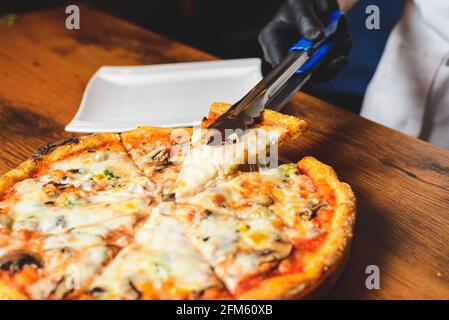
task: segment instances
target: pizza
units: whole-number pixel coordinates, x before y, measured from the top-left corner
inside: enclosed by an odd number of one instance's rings
[[[242,168],[250,161],[270,152],[271,141],[287,142],[305,132],[306,123],[300,119],[266,110],[252,128],[231,142],[211,147],[204,138],[207,126],[228,109],[230,105],[215,103],[199,128],[165,128],[145,127],[119,134],[95,134],[49,145],[36,151],[34,156],[0,178],[0,299],[278,299],[311,297],[322,292],[334,282],[345,262],[351,241],[355,217],[355,197],[349,185],[340,182],[332,168],[309,156],[294,164],[263,166],[249,171]]]

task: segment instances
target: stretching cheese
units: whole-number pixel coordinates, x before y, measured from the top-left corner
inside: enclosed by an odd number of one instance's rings
[[[267,146],[277,145],[279,138],[279,133],[276,129],[268,131],[261,129],[247,131],[240,139],[234,143],[225,143],[219,146],[211,146],[199,143],[199,137],[205,133],[201,130],[197,130],[192,138],[194,147],[186,154],[175,188],[176,199],[182,199],[191,196],[214,184],[217,180],[221,180],[235,173],[241,164],[250,163],[255,164],[261,160],[266,163],[265,156],[268,152]]]

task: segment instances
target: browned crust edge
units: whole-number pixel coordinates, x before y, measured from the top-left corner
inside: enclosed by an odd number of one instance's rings
[[[150,145],[157,144],[167,145],[166,144],[172,145],[181,144],[190,141],[193,133],[193,128],[161,128],[157,127],[145,126],[130,131],[124,132],[119,134],[122,143],[126,151],[130,153],[132,149],[137,146],[133,144],[138,141],[137,145],[141,147],[146,144]],[[128,154],[134,161],[132,154]]]
[[[271,127],[278,127],[285,128],[287,132],[281,136],[281,140],[284,141],[291,139],[294,139],[305,132],[307,129],[307,124],[304,120],[267,109],[268,110],[264,110],[260,123],[255,125],[254,127],[269,129]],[[201,125],[203,128],[208,126],[211,119],[214,119],[217,114],[220,115],[227,111],[231,106],[230,104],[218,102],[216,102],[211,105],[208,116],[204,118]]]
[[[116,134],[110,133],[112,134],[105,133],[79,137],[51,144],[38,149],[32,157],[22,163],[16,168],[6,173],[0,177],[0,200],[6,191],[16,183],[29,177],[37,170],[41,167],[64,158],[72,154],[88,149],[97,148],[112,142],[120,142],[119,136]]]
[[[133,139],[138,139],[147,137],[149,138],[154,135],[165,135],[170,134],[173,132],[185,130],[190,136],[193,130],[192,128],[164,128],[148,126],[143,126],[145,127],[140,127],[136,129],[120,133],[120,136],[122,140]]]
[[[324,164],[312,157],[306,157],[297,164],[300,169],[313,179],[313,181],[319,185],[327,185],[334,191],[336,198],[336,207],[327,238],[315,257],[307,264],[306,269],[303,273],[292,274],[273,278],[265,280],[256,288],[238,296],[237,299],[299,299],[316,298],[330,289],[329,287],[335,283],[344,266],[346,258],[349,255],[350,245],[352,239],[356,216],[356,198],[351,188],[348,184],[340,182],[335,172],[331,167]]]
[[[285,130],[284,134],[280,137],[282,141],[293,139],[304,133],[307,128],[307,124],[304,120],[291,116],[283,114],[270,110],[265,110],[261,122],[254,127],[256,127],[268,129],[277,127]],[[162,128],[149,126],[145,126],[132,130],[121,133],[120,136],[123,142],[133,139],[141,139],[147,137],[149,138],[154,135],[166,135],[179,130],[186,130],[187,133],[191,135],[193,131],[193,128]],[[222,114],[228,110],[231,106],[230,104],[218,102],[214,102],[211,106],[209,110],[208,116],[203,119],[201,126],[202,128],[206,128],[208,126],[208,122],[216,116]]]

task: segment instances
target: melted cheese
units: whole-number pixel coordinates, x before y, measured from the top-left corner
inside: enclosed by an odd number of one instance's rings
[[[176,184],[175,190],[176,198],[181,199],[192,195],[199,191],[205,187],[216,178],[222,178],[236,171],[238,165],[244,163],[244,153],[235,151],[238,149],[238,145],[226,145],[219,147],[213,147],[205,145],[198,148],[193,148],[186,156]]]
[[[110,258],[110,250],[104,245],[89,246],[84,247],[91,239],[87,239],[80,235],[79,241],[83,249],[70,251],[71,247],[66,247],[67,243],[63,243],[63,247],[55,247],[44,252],[45,270],[39,280],[31,285],[27,286],[26,291],[32,299],[46,299],[51,298],[60,299],[75,291],[76,292],[84,291],[95,275],[100,271],[102,267]]]
[[[176,199],[183,199],[192,196],[197,193],[212,185],[217,181],[222,180],[228,176],[233,174],[237,171],[238,167],[248,161],[255,164],[268,152],[267,147],[277,141],[279,137],[279,132],[275,130],[268,131],[260,129],[247,131],[239,140],[234,143],[226,143],[219,146],[212,146],[201,144],[200,139],[205,132],[201,130],[197,130],[192,139],[194,147],[187,152],[175,188]]]
[[[137,147],[125,142],[125,146],[138,168],[143,171],[148,178],[155,184],[156,188],[155,193],[161,195],[171,195],[178,177],[180,166],[183,160],[185,151],[188,147],[189,143],[183,143],[183,141],[188,140],[189,136],[184,136],[185,139],[180,141],[179,144],[171,144],[167,142],[166,144],[156,143],[142,143]]]
[[[51,178],[53,171],[61,171],[66,172],[67,182],[76,186],[80,186],[90,180],[99,181],[103,182],[109,186],[116,185],[122,185],[132,183],[142,175],[136,168],[133,162],[129,159],[124,151],[116,150],[102,150],[104,151],[85,152],[77,156],[53,163],[49,169],[48,175],[40,177],[42,181],[46,178]]]
[[[206,190],[187,200],[185,202],[207,209],[218,211],[222,213],[230,212],[235,215],[243,218],[261,215],[266,215],[275,214],[280,217],[287,226],[298,229],[309,229],[308,219],[312,213],[314,207],[320,204],[319,196],[310,192],[305,192],[304,186],[310,179],[306,176],[297,174],[291,165],[285,165],[275,169],[265,170],[261,172],[244,173],[230,180],[219,183],[215,186]],[[301,194],[307,194],[306,198]]]
[[[203,290],[212,287],[220,287],[221,285],[209,265],[190,244],[186,236],[184,226],[174,218],[169,216],[163,215],[156,209],[149,220],[138,232],[135,239],[135,243],[120,252],[116,258],[91,285],[96,296],[103,298],[117,298],[134,299],[139,297],[156,299],[181,298],[186,298],[199,293]]]
[[[230,214],[226,215],[203,210],[193,207],[180,205],[170,208],[164,208],[164,210],[180,219],[187,226],[189,237],[194,245],[214,268],[215,272],[226,285],[232,294],[239,283],[248,275],[261,272],[267,268],[271,268],[277,265],[279,261],[290,254],[292,247],[283,233],[275,216],[263,216],[244,219],[240,219]]]
[[[270,133],[251,131],[243,140],[213,148],[195,141],[186,156],[180,153],[168,158],[161,152],[167,152],[168,147],[131,149],[130,153],[137,164],[152,180],[143,176],[123,150],[105,150],[83,153],[52,164],[45,173],[35,178],[23,180],[15,185],[15,191],[11,198],[0,203],[0,210],[12,221],[0,220],[0,256],[8,251],[22,248],[30,244],[10,235],[25,229],[42,233],[33,243],[45,263],[39,274],[39,280],[25,287],[30,298],[63,298],[72,292],[70,277],[74,276],[81,292],[89,288],[92,295],[102,298],[120,298],[183,299],[201,296],[202,292],[210,288],[222,290],[222,282],[233,294],[246,276],[261,274],[274,268],[291,253],[292,245],[289,240],[298,237],[315,237],[319,232],[311,221],[301,218],[302,213],[309,214],[320,201],[312,192],[303,192],[304,185],[309,182],[307,177],[292,172],[289,167],[244,174],[231,178],[240,164],[260,153],[273,138]],[[162,203],[150,214],[156,196],[175,192],[178,203]],[[135,233],[136,223],[149,217],[147,221]],[[182,161],[182,166],[178,175],[179,165]]]
[[[149,215],[150,211],[149,205],[152,201],[152,191],[153,185],[147,178],[143,176],[122,151],[106,151],[84,152],[78,156],[69,158],[52,164],[45,174],[34,179],[27,179],[15,184],[15,195],[8,201],[10,214],[14,221],[12,226],[12,230],[29,230],[47,233],[59,233],[69,229],[102,224],[121,216],[130,215],[126,222],[127,225],[134,223],[136,220]]]
[[[87,288],[93,277],[100,269],[112,256],[110,250],[101,236],[90,234],[87,232],[74,230],[68,233],[46,236],[37,236],[25,246],[26,250],[37,251],[44,268],[38,269],[39,275],[39,279],[28,284],[25,284],[25,291],[32,299],[60,299],[65,297],[69,294],[78,293],[82,290]],[[10,245],[8,249],[11,250],[15,248]],[[23,249],[24,245],[20,247],[16,249]],[[15,234],[12,234],[12,240]]]
[[[44,263],[39,271],[39,280],[26,286],[25,291],[32,298],[38,299],[49,298],[62,298],[73,292],[79,293],[78,288],[71,288],[72,284],[79,285],[79,289],[85,290],[94,277],[112,257],[114,252],[128,245],[133,234],[136,223],[150,214],[154,190],[154,186],[135,166],[122,150],[102,150],[104,151],[87,152],[53,163],[44,173],[34,178],[23,180],[15,185],[13,196],[1,203],[1,209],[13,220],[4,224],[11,233],[6,249],[0,248],[0,253],[23,248],[34,250],[40,255]],[[33,248],[26,247],[29,243],[10,241],[22,230],[37,231],[42,235],[32,240]]]

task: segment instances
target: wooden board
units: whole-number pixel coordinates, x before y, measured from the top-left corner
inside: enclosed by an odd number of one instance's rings
[[[449,298],[449,152],[409,137],[356,116],[299,92],[283,112],[302,117],[310,123],[310,130],[306,135],[284,147],[283,157],[295,162],[304,155],[312,155],[335,168],[342,180],[351,184],[358,198],[358,218],[351,256],[342,278],[332,292],[330,298],[372,299]],[[65,15],[63,7],[44,11],[20,15],[16,24],[9,26],[0,22],[0,142],[0,175],[14,167],[31,155],[35,148],[72,135],[64,132],[64,127],[75,114],[88,79],[101,65],[129,65],[165,63],[216,59],[214,57],[87,7],[81,7],[81,30],[65,30]],[[369,290],[365,287],[366,269],[371,264],[380,268],[380,290]]]

